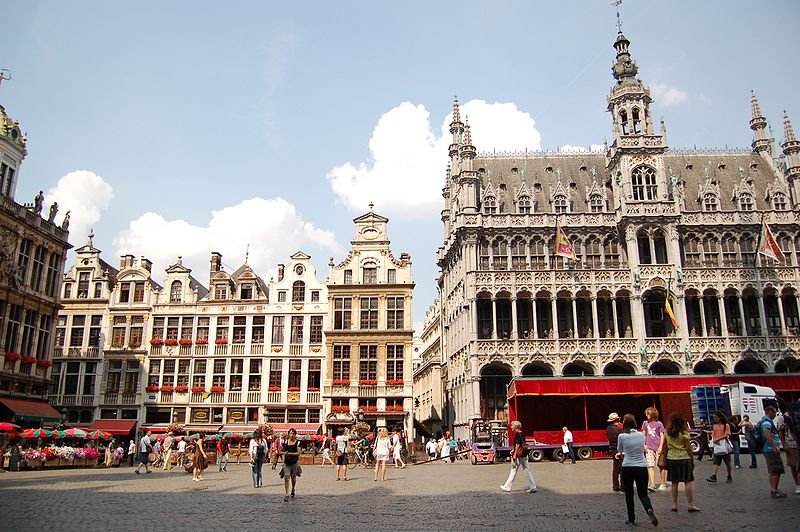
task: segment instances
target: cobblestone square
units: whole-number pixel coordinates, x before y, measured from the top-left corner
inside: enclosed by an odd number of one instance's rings
[[[295,499],[284,503],[282,482],[270,467],[264,467],[264,488],[253,489],[249,466],[232,464],[227,472],[218,473],[214,465],[206,471],[204,482],[193,483],[189,475],[177,470],[135,476],[130,468],[32,471],[0,474],[0,531],[46,530],[246,530],[251,529],[368,530],[612,530],[625,528],[625,497],[610,491],[610,463],[604,459],[571,465],[548,462],[532,465],[539,489],[538,494],[525,494],[523,478],[517,478],[511,494],[498,489],[510,470],[506,464],[472,466],[467,462],[410,465],[405,469],[389,468],[386,482],[374,482],[372,472],[359,467],[351,470],[351,482],[337,482],[332,467],[304,466]],[[696,503],[703,511],[688,515],[682,492],[679,499],[680,512],[672,513],[669,491],[650,494],[663,530],[731,530],[740,528],[779,531],[797,530],[800,501],[788,476],[782,477],[781,488],[789,494],[786,500],[771,500],[769,494],[765,468],[734,470],[734,484],[708,484],[704,479],[710,474],[711,462],[701,462],[696,469]],[[653,529],[637,500],[637,528]]]

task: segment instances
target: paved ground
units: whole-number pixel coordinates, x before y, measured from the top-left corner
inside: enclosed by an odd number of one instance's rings
[[[471,465],[464,460],[455,464],[438,463],[410,466],[400,471],[389,467],[387,482],[373,482],[372,472],[359,468],[351,471],[352,482],[336,482],[332,469],[306,465],[299,481],[296,499],[283,503],[283,486],[275,471],[264,468],[264,488],[253,489],[248,465],[230,465],[228,473],[207,469],[204,482],[193,483],[188,474],[176,471],[137,476],[128,468],[58,470],[0,473],[0,531],[46,530],[231,530],[286,529],[371,531],[382,530],[544,530],[595,531],[626,528],[624,496],[610,492],[609,461],[580,462],[576,465],[545,462],[533,466],[540,492],[530,495],[523,492],[524,482],[519,476],[511,494],[498,490],[508,473],[508,465]],[[735,470],[733,485],[706,483],[711,463],[705,461],[697,466],[696,503],[703,511],[689,515],[681,492],[679,513],[672,513],[668,491],[651,494],[661,530],[729,530],[743,528],[776,531],[798,530],[800,499],[787,477],[782,478],[781,489],[790,493],[788,500],[770,500],[765,467]],[[653,528],[637,501],[637,529]]]

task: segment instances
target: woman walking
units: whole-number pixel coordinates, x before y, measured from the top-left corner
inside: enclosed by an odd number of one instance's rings
[[[630,525],[635,525],[634,490],[634,482],[636,485],[637,495],[651,520],[654,526],[658,526],[658,520],[654,512],[648,493],[648,465],[645,455],[645,439],[644,434],[636,430],[637,423],[635,417],[631,414],[626,414],[623,419],[623,432],[619,435],[617,444],[618,454],[618,459],[622,459],[621,474],[624,490],[628,517],[625,524]]]
[[[395,431],[392,440],[392,447],[394,466],[396,468],[405,468],[406,465],[402,458],[402,443],[399,431]]]
[[[694,456],[691,449],[688,427],[682,412],[674,412],[670,415],[666,430],[665,444],[667,448],[667,469],[668,479],[671,483],[672,504],[671,511],[678,512],[678,489],[680,481],[684,483],[689,512],[697,512],[701,511],[694,504],[693,498],[694,464]]]
[[[375,443],[375,456],[376,460],[374,481],[377,481],[380,473],[382,482],[386,480],[386,467],[390,452],[390,440],[387,429],[384,427],[379,429],[378,436]]]
[[[731,416],[728,420],[728,424],[730,428],[730,440],[733,447],[734,466],[736,470],[741,468],[740,457],[740,436],[742,431],[739,425],[739,416]]]
[[[254,488],[258,488],[262,486],[262,467],[268,452],[268,446],[267,442],[263,437],[262,431],[257,428],[254,432],[249,444],[249,453],[252,472],[253,484]]]
[[[730,425],[726,422],[726,418],[724,414],[720,412],[715,412],[712,416],[712,445],[713,449],[712,468],[712,474],[706,481],[713,483],[717,482],[717,472],[720,465],[724,460],[727,470],[727,478],[726,483],[732,483],[731,457],[732,445],[729,440],[731,433]]]
[[[648,407],[645,411],[646,420],[643,423],[641,428],[645,438],[645,450],[648,468],[649,481],[648,490],[653,492],[657,489],[664,491],[668,489],[665,470],[658,471],[659,451],[663,446],[663,442],[665,429],[663,425],[659,420],[659,413],[657,409],[653,407]]]
[[[330,445],[325,441],[322,451],[322,463],[320,467],[324,469],[325,461],[329,462],[335,469],[336,465],[331,458],[331,452]]]
[[[511,491],[511,487],[520,468],[525,472],[528,483],[528,487],[526,492],[532,494],[537,492],[537,486],[528,463],[528,455],[527,447],[522,429],[522,423],[516,420],[511,423],[511,426],[514,431],[514,439],[512,455],[512,468],[506,482],[499,487],[504,491]]]
[[[284,502],[288,501],[290,497],[294,499],[295,495],[296,478],[301,474],[299,461],[300,453],[296,429],[290,428],[288,432],[287,437],[283,444],[282,453],[284,460],[281,475],[284,479],[285,495]],[[291,481],[291,493],[288,489]]]
[[[192,480],[198,482],[203,480],[202,473],[208,466],[207,456],[204,450],[202,441],[203,435],[200,433],[198,439],[195,445],[194,455],[192,461],[192,474],[193,476]]]

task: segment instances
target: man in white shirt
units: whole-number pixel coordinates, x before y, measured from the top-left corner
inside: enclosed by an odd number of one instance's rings
[[[564,463],[566,459],[566,456],[568,453],[572,461],[572,465],[576,463],[576,459],[574,450],[573,445],[573,436],[570,430],[566,426],[562,428],[563,435],[562,456],[560,463]]]
[[[428,455],[428,461],[435,459],[437,454],[437,446],[436,441],[432,438],[426,445],[426,451]]]
[[[152,472],[149,467],[149,455],[153,448],[153,447],[150,441],[151,431],[147,431],[145,435],[141,437],[138,447],[139,455],[139,464],[135,470],[135,474],[140,474],[140,469],[144,464],[146,472],[148,475]]]
[[[185,439],[180,439],[182,440],[178,441],[177,448],[175,455],[175,460],[178,467],[183,467],[183,461],[185,454],[186,446],[187,444]]]
[[[348,459],[347,454],[350,438],[348,434],[346,434],[345,428],[341,427],[335,440],[336,446],[336,464],[337,481],[340,480],[348,481],[350,480],[347,473],[348,463]]]
[[[163,470],[167,470],[172,469],[172,457],[174,442],[174,440],[172,432],[168,432],[163,444],[164,453],[164,459]]]

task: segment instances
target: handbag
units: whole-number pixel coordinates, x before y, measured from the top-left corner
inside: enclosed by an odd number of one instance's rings
[[[713,451],[714,455],[719,456],[723,456],[729,454],[733,451],[733,447],[731,443],[728,438],[724,438],[718,442],[717,441],[713,442]]]
[[[657,464],[658,468],[663,470],[667,469],[667,457],[668,453],[666,449],[664,449],[659,455]]]

